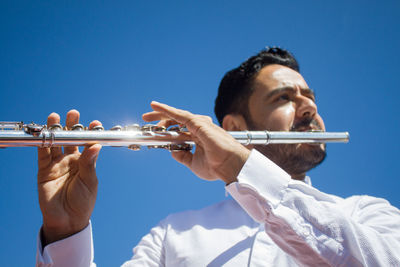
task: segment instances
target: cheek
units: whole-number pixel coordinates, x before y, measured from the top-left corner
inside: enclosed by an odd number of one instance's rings
[[[271,112],[267,119],[266,124],[267,129],[274,131],[289,131],[291,126],[292,126],[295,118],[295,110],[292,105],[288,104],[280,107],[276,109]]]

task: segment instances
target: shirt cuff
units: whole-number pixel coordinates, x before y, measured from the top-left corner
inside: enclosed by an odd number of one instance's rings
[[[253,149],[248,159],[237,177],[238,182],[232,183],[226,186],[226,189],[231,195],[253,219],[259,222],[265,221],[265,217],[269,214],[271,208],[275,208],[279,205],[288,186],[291,180],[290,174],[288,174],[277,165],[259,152],[257,150]]]
[[[82,266],[90,266],[93,261],[93,247],[92,232],[91,223],[89,222],[88,226],[81,231],[69,237],[55,242],[48,245],[42,251],[42,244],[40,236],[40,231],[37,240],[37,254],[36,259],[37,265],[41,266],[42,264],[51,265],[59,267]]]

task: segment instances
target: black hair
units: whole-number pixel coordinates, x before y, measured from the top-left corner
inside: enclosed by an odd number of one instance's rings
[[[227,114],[242,114],[247,121],[248,118],[248,101],[252,91],[252,84],[257,73],[264,67],[268,65],[277,64],[285,66],[299,72],[299,66],[297,61],[289,51],[276,47],[267,47],[259,52],[258,54],[249,58],[238,67],[227,72],[221,81],[218,91],[218,95],[215,101],[215,106],[214,111],[221,126],[223,119]]]

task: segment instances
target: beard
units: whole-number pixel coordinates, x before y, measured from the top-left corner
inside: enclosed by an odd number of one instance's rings
[[[255,150],[256,149],[279,166],[289,174],[293,176],[301,175],[322,163],[326,156],[326,144],[271,144],[269,145],[254,145]],[[315,130],[322,130],[322,129],[318,122],[311,118],[306,118],[291,127],[290,131],[299,131],[301,128],[310,127]],[[251,130],[264,130],[266,129],[261,129],[251,121],[248,125]]]

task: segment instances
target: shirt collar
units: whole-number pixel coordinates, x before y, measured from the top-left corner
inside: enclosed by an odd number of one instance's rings
[[[312,179],[308,176],[305,176],[304,180],[302,181],[304,182],[308,185],[312,186],[310,185],[312,185],[311,180]]]

